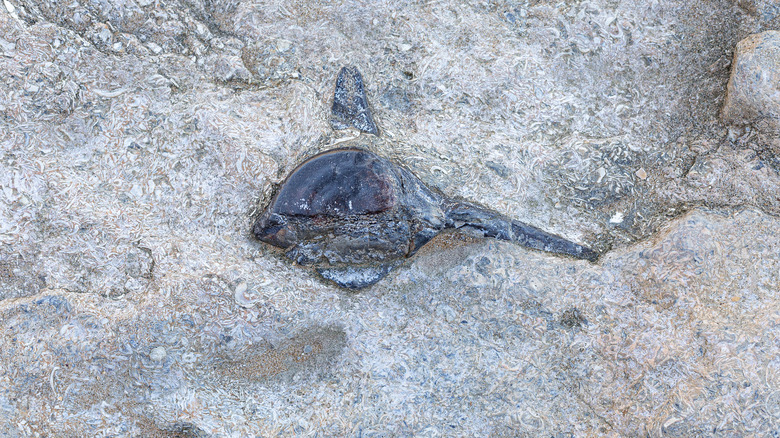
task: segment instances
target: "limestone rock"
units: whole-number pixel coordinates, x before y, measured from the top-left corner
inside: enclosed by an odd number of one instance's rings
[[[731,75],[728,85],[726,100],[723,108],[722,117],[725,122],[740,125],[752,125],[760,131],[773,137],[780,137],[780,31],[767,31],[749,36],[738,43],[735,52]]]

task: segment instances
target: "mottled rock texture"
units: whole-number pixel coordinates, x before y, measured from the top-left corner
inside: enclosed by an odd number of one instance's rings
[[[736,43],[752,34],[780,29],[780,8],[775,0],[636,0],[432,2],[153,0],[0,1],[0,436],[231,436],[467,436],[718,437],[773,436],[780,428],[779,268],[780,162],[759,127],[727,125],[720,119]],[[597,264],[556,258],[508,243],[444,234],[432,240],[381,282],[357,294],[342,291],[290,263],[250,235],[251,223],[287,174],[307,157],[343,144],[358,132],[330,128],[333,86],[344,65],[358,66],[381,136],[366,142],[373,152],[402,164],[449,197],[473,200],[509,216],[607,253]]]
[[[737,44],[723,112],[723,117],[726,122],[742,126],[750,125],[772,138],[780,141],[780,31],[767,31],[752,35],[742,40]],[[780,152],[780,147],[775,152]]]

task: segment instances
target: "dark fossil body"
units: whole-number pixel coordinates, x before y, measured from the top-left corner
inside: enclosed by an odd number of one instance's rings
[[[313,267],[325,278],[347,288],[358,289],[374,284],[444,229],[469,230],[483,236],[515,242],[530,248],[592,261],[599,255],[590,249],[526,224],[513,220],[475,204],[447,198],[435,189],[428,188],[410,171],[360,147],[329,150],[309,158],[289,175],[267,208],[254,224],[253,233],[259,240],[287,250],[286,256],[299,264]]]

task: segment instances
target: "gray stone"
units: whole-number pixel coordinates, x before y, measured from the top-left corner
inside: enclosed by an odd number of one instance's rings
[[[752,125],[760,131],[773,137],[780,137],[780,31],[767,31],[749,36],[738,43],[736,48],[725,102],[722,115],[725,122],[740,125]]]
[[[269,4],[228,0],[4,0],[0,12],[0,436],[529,436],[562,437],[661,436],[670,437],[775,436],[780,428],[780,218],[780,160],[763,151],[758,129],[725,128],[720,118],[732,53],[741,37],[780,26],[778,0],[550,1],[433,2],[390,5],[354,1]],[[369,290],[345,293],[249,237],[250,216],[266,205],[284,176],[313,153],[344,145],[358,130],[330,130],[333,82],[346,62],[360,66],[382,135],[359,134],[375,153],[408,167],[425,183],[452,197],[477,200],[503,214],[596,247],[606,253],[597,265],[561,259],[495,240],[442,233]],[[98,37],[104,24],[112,34],[107,46]]]

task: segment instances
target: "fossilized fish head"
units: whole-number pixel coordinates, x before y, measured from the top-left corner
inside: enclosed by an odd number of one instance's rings
[[[298,264],[314,266],[322,276],[344,287],[356,289],[371,285],[386,275],[405,258],[412,254],[444,228],[444,214],[441,208],[442,197],[427,188],[410,172],[367,150],[354,147],[332,150],[313,156],[294,170],[283,183],[275,197],[254,225],[253,232],[258,239],[275,246],[287,249],[286,256]]]
[[[303,163],[291,173],[281,186],[279,191],[255,225],[253,231],[258,240],[287,249],[298,241],[297,219],[307,219],[316,222],[362,215],[375,214],[392,210],[397,205],[397,178],[388,163],[374,154],[362,149],[350,148],[332,150],[314,156]]]

